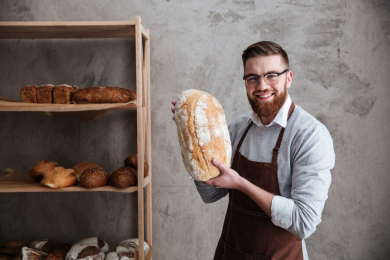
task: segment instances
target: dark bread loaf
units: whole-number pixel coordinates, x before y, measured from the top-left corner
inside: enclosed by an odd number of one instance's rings
[[[4,254],[14,256],[18,254],[20,252],[21,248],[22,247],[3,247],[1,248],[0,249],[0,254]]]
[[[138,167],[137,167],[138,165],[137,154],[132,154],[125,158],[124,162],[125,166],[130,166],[136,169],[137,171]],[[145,160],[144,163],[144,177],[148,176],[149,168],[148,164]]]
[[[73,165],[73,170],[74,168],[76,178],[79,179],[79,177],[86,169],[93,168],[99,168],[100,166],[96,164],[88,162],[82,162],[78,164],[74,166]]]
[[[71,248],[72,247],[68,244],[61,244],[50,253],[45,259],[46,260],[65,260],[66,254],[68,253]]]
[[[32,242],[29,246],[29,248],[31,248],[39,250],[44,252],[48,254],[54,250],[54,246],[50,240],[48,239],[39,239],[41,240],[36,240]]]
[[[41,85],[41,86],[37,88],[37,99],[38,103],[53,103],[52,90],[53,92],[54,85],[50,84],[44,84],[46,85]]]
[[[27,245],[26,244],[24,241],[23,241],[16,239],[11,239],[13,240],[8,240],[7,242],[3,244],[3,247],[17,247],[21,248]]]
[[[37,86],[35,85],[28,85],[21,89],[20,93],[21,99],[22,102],[33,103],[37,103]]]
[[[120,188],[124,188],[136,185],[137,183],[137,173],[135,169],[132,167],[129,166],[125,167],[121,167],[113,171],[113,172],[110,176],[110,182],[112,186]]]
[[[44,259],[45,255],[46,256],[48,255],[44,252],[40,250],[31,248],[24,246],[21,251],[21,255],[17,255],[14,259],[29,260],[40,260]]]
[[[70,102],[71,100],[72,95],[77,91],[80,89],[76,86],[71,86],[66,84],[62,84],[55,87],[54,86],[53,93],[53,99],[54,103],[59,104],[65,104]]]
[[[14,258],[14,256],[3,254],[0,253],[0,260],[13,260]]]
[[[91,237],[93,238],[89,238],[81,240],[74,244],[66,255],[65,260],[76,260],[76,259],[103,260],[106,252],[107,252],[109,248],[108,244],[104,241],[96,237]],[[99,253],[96,249],[100,251],[102,253]],[[91,247],[97,248],[95,249],[91,249],[93,248]]]
[[[45,173],[59,166],[58,163],[52,161],[44,160],[42,161],[37,163],[36,165],[29,169],[29,174],[31,177],[32,178],[37,181],[41,181],[42,180]]]
[[[125,103],[136,99],[136,94],[133,90],[116,87],[90,87],[85,89],[79,90],[73,94],[72,99],[75,103]]]
[[[108,175],[107,171],[102,168],[96,168],[98,167],[94,168],[91,168],[87,169],[80,175],[79,180],[79,184],[81,187],[90,188],[94,188],[103,186],[107,184],[109,179],[109,175]]]

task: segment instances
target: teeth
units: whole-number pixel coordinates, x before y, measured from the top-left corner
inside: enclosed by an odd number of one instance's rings
[[[272,95],[273,94],[270,94],[266,95],[259,95],[260,98],[266,98]]]

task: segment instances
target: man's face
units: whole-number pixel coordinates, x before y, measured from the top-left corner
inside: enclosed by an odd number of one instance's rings
[[[247,96],[254,112],[263,117],[275,117],[277,113],[283,105],[287,96],[287,89],[291,86],[293,73],[290,71],[287,72],[279,76],[279,80],[277,84],[271,85],[266,84],[263,77],[260,78],[260,84],[256,87],[249,87],[246,85]],[[280,55],[273,55],[271,56],[261,56],[249,58],[246,62],[244,70],[244,76],[253,75],[261,76],[263,75],[272,72],[282,73],[287,67]]]

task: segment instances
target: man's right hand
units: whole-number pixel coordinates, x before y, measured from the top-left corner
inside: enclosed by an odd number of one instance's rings
[[[174,115],[175,113],[175,108],[176,107],[171,107],[171,110]],[[171,102],[173,105],[174,106],[176,105],[176,101],[174,100]],[[172,117],[173,121],[175,121],[175,116]]]

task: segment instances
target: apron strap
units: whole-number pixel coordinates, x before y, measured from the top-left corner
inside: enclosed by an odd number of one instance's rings
[[[278,152],[281,144],[281,142],[283,138],[285,128],[282,127],[282,128],[278,137],[277,142],[275,146],[275,148],[273,148],[272,163],[276,165],[277,161]],[[288,121],[295,108],[295,103],[294,105],[293,101],[290,107],[288,115],[288,119],[287,119]]]
[[[236,169],[236,164],[238,160],[239,150],[249,130],[253,124],[253,121],[251,121],[249,125],[247,127],[239,142],[235,151],[235,152],[232,164],[232,168],[235,169]]]

